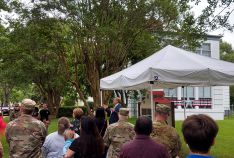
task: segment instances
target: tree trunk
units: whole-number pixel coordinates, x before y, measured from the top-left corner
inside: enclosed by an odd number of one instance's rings
[[[61,102],[60,94],[53,90],[49,90],[48,92],[47,90],[47,97],[46,95],[48,107],[50,112],[51,112],[52,115],[56,115],[60,106],[60,100]]]
[[[110,98],[112,97],[113,93],[113,91],[107,90],[106,90],[102,92],[103,96],[103,104],[104,104],[108,105],[110,102]]]
[[[3,89],[4,93],[4,97],[3,104],[4,106],[9,105],[10,101],[9,103],[10,92],[11,90],[7,84],[4,84],[4,88]]]
[[[69,81],[74,85],[72,86],[75,86],[76,91],[79,95],[80,98],[83,102],[85,107],[86,105],[87,109],[88,113],[90,113],[90,108],[86,100],[84,95],[79,86],[79,83],[73,81]]]
[[[96,60],[96,57],[90,57],[90,56],[92,53],[93,52],[97,53],[95,49],[95,47],[93,43],[89,45],[92,45],[93,47],[89,50],[86,48],[82,48],[83,54],[85,65],[85,70],[87,78],[88,83],[91,89],[91,94],[93,98],[94,102],[94,107],[100,107],[101,102],[100,97],[100,67],[98,63],[98,60]]]
[[[99,85],[100,79],[97,73],[95,74],[93,74],[92,79],[90,81],[91,85],[90,83],[92,98],[93,96],[94,106],[95,107],[99,107],[101,106],[100,91],[100,87]]]

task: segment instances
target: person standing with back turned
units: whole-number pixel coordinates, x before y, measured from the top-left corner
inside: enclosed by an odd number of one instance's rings
[[[70,128],[70,123],[69,119],[65,117],[60,117],[62,118],[59,118],[57,126],[57,131],[56,131],[52,133],[47,136],[42,148],[43,152],[43,154],[44,158],[61,158],[63,155],[63,149],[65,142],[64,135],[63,135],[66,130]]]
[[[21,115],[16,119],[8,123],[7,127],[6,128],[6,140],[8,144],[9,142],[10,153],[9,151],[10,158],[42,158],[42,152],[41,148],[45,140],[47,133],[45,125],[41,121],[36,119],[31,116],[33,112],[36,103],[33,100],[29,99],[24,99],[21,104]]]
[[[156,120],[153,124],[153,130],[151,136],[156,142],[166,146],[165,147],[167,148],[169,155],[170,158],[174,158],[177,157],[181,148],[181,143],[180,138],[177,132],[176,133],[176,129],[169,125],[168,125],[166,121],[169,115],[170,107],[166,105],[162,104],[158,104],[156,105],[156,109],[155,120]]]
[[[157,143],[150,138],[150,135],[152,131],[152,120],[149,118],[145,116],[142,116],[137,119],[134,130],[135,130],[136,134],[136,136],[133,140],[129,142],[124,144],[121,149],[120,156],[120,158],[169,158],[168,153],[166,149],[163,145]]]
[[[216,136],[217,136],[218,130],[218,126],[214,120],[208,116],[203,114],[198,114],[200,115],[194,115],[188,116],[188,118],[183,122],[182,127],[182,131],[184,138],[185,142],[188,144],[190,151],[190,155],[186,158],[213,158],[209,155],[210,147],[214,145]]]
[[[130,123],[128,122],[129,110],[126,108],[121,108],[119,112],[119,121],[116,123],[110,125],[106,130],[104,137],[103,137],[105,145],[108,148],[107,155],[108,158],[119,158],[120,150],[123,144],[133,139],[135,135],[134,126]]]
[[[43,108],[39,111],[40,116],[40,120],[43,122],[49,121],[50,110],[49,112],[47,104],[43,104]]]

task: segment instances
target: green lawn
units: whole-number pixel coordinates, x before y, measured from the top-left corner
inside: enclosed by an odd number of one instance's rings
[[[211,148],[211,155],[212,155],[216,158],[233,158],[234,150],[234,136],[233,138],[234,131],[233,133],[234,127],[234,118],[229,118],[222,121],[217,121],[217,122],[219,126],[219,132],[215,141],[215,145]],[[181,121],[179,122],[180,121],[176,122],[176,128],[179,133],[182,140],[182,146],[181,157],[185,157],[185,155],[189,152],[188,149],[188,148],[185,143],[182,136],[181,129],[182,122]]]
[[[218,121],[219,128],[219,132],[217,137],[215,146],[212,148],[211,153],[215,158],[233,158],[234,152],[234,118],[229,118],[222,121]],[[182,145],[182,149],[180,153],[180,157],[183,158],[189,153],[188,149],[185,143],[184,143],[181,131],[181,126],[182,122],[181,121],[177,121],[176,124],[176,128],[181,138],[183,144]],[[53,119],[49,127],[49,133],[56,131],[57,125],[57,119]],[[6,144],[5,137],[4,139],[3,137],[2,142],[4,149],[4,158],[8,158],[8,145]],[[134,118],[132,118],[128,121],[134,124],[136,119]],[[6,121],[8,121],[8,118],[5,118]]]

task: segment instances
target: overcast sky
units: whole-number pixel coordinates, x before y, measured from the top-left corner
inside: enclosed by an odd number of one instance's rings
[[[208,32],[208,34],[215,35],[223,35],[222,40],[227,42],[231,44],[232,44],[233,50],[234,48],[234,32],[231,32],[227,30],[221,29],[211,32]],[[201,14],[202,8],[203,10],[206,6],[207,5],[206,0],[202,0],[199,4],[200,5],[196,6],[192,3],[191,4],[192,8],[193,6],[192,11],[194,12],[195,16],[197,16]],[[233,25],[234,23],[234,12],[230,15],[229,22]],[[231,5],[229,9],[231,10],[234,9],[234,4]],[[20,0],[27,3],[30,3],[30,1],[28,0]],[[0,14],[1,17],[5,16],[4,12],[3,14]],[[221,9],[217,11],[218,13]],[[11,16],[12,18],[12,15]]]
[[[222,40],[227,42],[231,44],[232,44],[233,50],[234,48],[234,32],[231,32],[227,30],[221,29],[211,32],[207,33],[213,35],[223,35]],[[192,3],[191,6],[193,6],[192,11],[194,12],[195,16],[197,16],[201,14],[202,9],[204,9],[205,8],[207,4],[205,0],[202,0],[199,4],[198,6],[194,6]],[[233,26],[234,22],[234,12],[230,15],[229,20],[229,21]],[[229,9],[230,10],[234,9],[234,4],[232,4]],[[218,9],[217,12],[220,12],[221,10],[222,9]]]

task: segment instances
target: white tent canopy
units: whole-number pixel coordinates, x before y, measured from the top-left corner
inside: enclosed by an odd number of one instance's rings
[[[160,88],[184,86],[219,86],[234,85],[234,64],[216,59],[199,55],[170,45],[157,52],[145,59],[119,72],[109,76],[101,79],[100,84],[100,89],[105,90],[129,89],[133,90],[138,89],[149,89],[150,86],[149,81],[154,81],[154,87]]]

